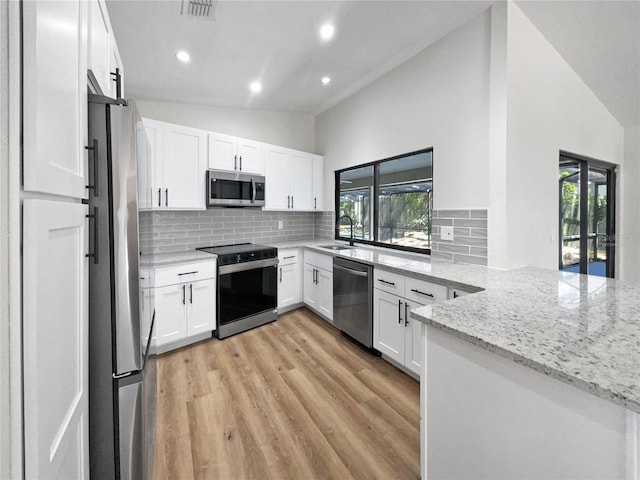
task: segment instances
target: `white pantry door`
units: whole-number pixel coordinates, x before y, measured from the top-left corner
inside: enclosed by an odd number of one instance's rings
[[[24,143],[24,182],[25,191],[49,193],[78,198],[87,198],[86,180],[87,162],[87,77],[85,11],[87,3],[78,1],[25,1],[21,3],[23,12],[23,31]]]
[[[25,478],[68,479],[89,479],[88,447],[88,301],[87,218],[88,208],[84,204],[32,199],[26,199],[24,203],[23,303],[24,307],[23,345],[24,371]]]

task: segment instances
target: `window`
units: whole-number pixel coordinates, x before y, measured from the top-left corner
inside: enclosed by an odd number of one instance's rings
[[[346,240],[350,238],[352,221],[354,241],[430,254],[431,240],[432,185],[432,149],[427,149],[342,170],[336,172],[336,216],[337,222],[335,232],[336,239]]]

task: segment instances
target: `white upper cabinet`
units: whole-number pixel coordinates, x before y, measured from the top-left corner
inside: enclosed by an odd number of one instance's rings
[[[119,71],[121,87],[120,97],[124,97],[123,84],[123,67],[106,6],[103,0],[91,0],[88,4],[89,11],[88,32],[88,69],[90,73],[89,78],[96,93],[108,96],[117,99],[116,67]]]
[[[150,191],[149,197],[144,196],[151,199],[149,208],[159,210],[205,210],[205,179],[207,150],[206,146],[207,136],[206,132],[196,129],[148,119],[144,119],[145,128],[149,142],[149,152],[145,159],[139,162],[138,169],[139,180],[137,185]]]
[[[319,155],[313,155],[313,172],[312,176],[313,188],[313,210],[324,210],[324,180],[323,161],[323,157]]]
[[[313,210],[313,189],[312,185],[313,181],[313,162],[312,155],[307,153],[293,151],[289,153],[289,166],[291,173],[290,183],[291,203],[291,208],[299,210]]]
[[[265,175],[266,179],[265,204],[265,209],[284,210],[290,209],[290,180],[289,159],[287,150],[282,148],[268,145],[265,152]]]
[[[232,136],[216,133],[209,133],[209,159],[208,164],[209,168],[214,169],[224,170],[264,175],[264,149],[261,143]]]
[[[265,166],[266,190],[265,209],[272,210],[292,210],[311,211],[315,209],[313,182],[313,175],[314,167],[312,154],[269,145],[267,145],[265,152]]]
[[[78,198],[87,198],[86,180],[87,162],[86,140],[87,126],[86,3],[61,1],[39,2],[21,2],[23,14],[23,86],[26,93],[23,100],[24,164],[24,191],[48,193]]]

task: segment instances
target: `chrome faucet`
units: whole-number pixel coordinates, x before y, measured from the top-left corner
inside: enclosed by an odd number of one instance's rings
[[[350,239],[349,244],[350,246],[354,246],[353,225],[353,220],[350,216],[346,215],[343,215],[338,219],[337,224],[338,229],[340,224],[340,223],[343,218],[347,218],[350,222]]]

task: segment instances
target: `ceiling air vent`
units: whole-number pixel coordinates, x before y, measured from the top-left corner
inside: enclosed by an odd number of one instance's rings
[[[215,13],[219,0],[182,0],[181,15],[190,16],[215,21]]]

